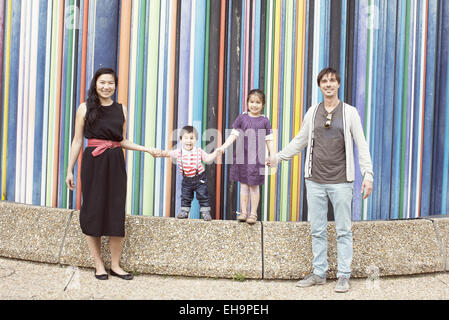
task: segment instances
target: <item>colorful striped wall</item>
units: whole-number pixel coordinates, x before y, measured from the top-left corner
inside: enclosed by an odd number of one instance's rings
[[[306,109],[322,100],[315,78],[322,67],[333,66],[341,75],[340,98],[357,107],[371,151],[375,174],[373,195],[363,202],[360,195],[361,177],[357,172],[354,191],[353,220],[402,219],[448,213],[449,143],[449,41],[449,2],[442,0],[307,0],[169,0],[21,0],[0,0],[1,128],[0,132],[1,188],[3,200],[64,208],[79,208],[82,199],[79,184],[74,192],[68,191],[64,183],[77,106],[84,101],[93,74],[98,67],[107,66],[117,70],[119,78],[117,100],[128,106],[128,138],[137,143],[164,149],[174,148],[177,142],[177,128],[192,123],[200,133],[199,145],[209,152],[226,138],[236,116],[246,110],[245,102],[248,90],[261,87],[268,97],[265,111],[276,133],[277,149],[284,146],[298,133]],[[161,216],[174,216],[180,206],[180,178],[170,160],[153,158],[136,152],[126,152],[128,178],[126,211],[130,214]],[[308,219],[303,176],[303,157],[299,156],[267,173],[259,208],[261,219],[272,221],[302,221]],[[219,163],[207,166],[208,184],[215,219],[234,219],[239,199],[239,185],[229,180],[229,152]],[[199,218],[198,205],[195,200],[191,217]],[[79,161],[75,170],[79,179]]]

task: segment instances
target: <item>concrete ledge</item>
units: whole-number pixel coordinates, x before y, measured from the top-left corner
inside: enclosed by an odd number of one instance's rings
[[[449,218],[441,218],[437,219],[432,219],[433,222],[435,226],[435,230],[437,237],[440,241],[441,249],[445,265],[445,270],[449,272]]]
[[[354,247],[353,268],[355,277],[362,277],[367,276],[373,271],[372,267],[379,268],[379,276],[388,275],[417,274],[422,273],[439,272],[444,271],[444,262],[441,250],[436,236],[434,227],[431,221],[424,219],[414,219],[412,220],[380,221],[364,222],[357,222],[353,224]]]
[[[253,226],[233,221],[180,220],[173,218],[126,216],[126,234],[121,263],[126,270],[155,274],[229,278],[242,277],[249,279],[298,279],[312,271],[312,257],[310,227],[308,222],[258,222]],[[354,277],[366,277],[378,271],[378,275],[400,275],[448,271],[449,231],[449,218],[434,219],[353,222],[354,253],[352,267]],[[85,238],[80,229],[78,211],[32,206],[0,201],[0,256],[33,261],[88,267],[94,267]],[[329,279],[335,277],[337,263],[335,223],[330,222],[328,228]],[[103,255],[106,266],[111,263],[107,237],[102,237]]]
[[[312,271],[312,251],[310,229],[309,224],[305,222],[285,222],[281,223],[275,222],[263,222],[264,248],[264,277],[268,279],[294,279],[301,278]]]
[[[40,262],[54,263],[58,263],[59,259],[59,253],[64,237],[65,229],[73,210],[68,210],[42,207],[11,203],[0,201],[0,256]]]
[[[411,220],[353,222],[352,226],[353,234],[353,252],[352,277],[366,277],[376,272],[379,276],[413,274],[444,271],[444,261],[431,220]],[[312,253],[310,227],[308,222],[287,222],[283,223],[271,222],[264,222],[264,254],[265,279],[296,279],[301,278],[312,271]],[[335,278],[337,271],[337,252],[335,222],[328,222],[328,258],[329,266],[327,278]]]
[[[214,221],[208,222],[192,219],[180,220],[173,218],[169,218],[134,216],[126,216],[126,234],[121,263],[124,269],[146,273],[166,275],[180,275],[206,277],[232,278],[238,275],[248,278],[261,279],[262,273],[261,232],[260,223],[250,227],[230,221]],[[61,264],[94,267],[84,236],[79,227],[79,215],[76,211],[71,221],[61,255]],[[106,237],[103,237],[103,257],[106,265],[110,265],[110,256]]]

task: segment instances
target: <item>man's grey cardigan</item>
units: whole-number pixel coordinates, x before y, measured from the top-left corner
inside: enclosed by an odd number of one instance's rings
[[[358,149],[359,163],[363,177],[369,181],[373,181],[373,169],[368,145],[365,138],[360,118],[356,108],[343,102],[343,118],[344,134],[346,154],[346,171],[347,181],[351,182],[355,180],[355,170],[353,142],[354,140]],[[303,121],[302,127],[297,135],[292,139],[290,143],[279,152],[276,156],[276,160],[289,160],[303,150],[307,145],[304,174],[306,179],[311,176],[311,168],[313,153],[313,143],[315,118],[318,104],[308,109]]]

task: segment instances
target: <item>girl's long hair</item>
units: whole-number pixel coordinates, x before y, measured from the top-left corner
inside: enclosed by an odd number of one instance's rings
[[[86,114],[86,121],[88,126],[94,126],[97,119],[101,117],[102,111],[100,100],[97,93],[96,82],[99,77],[104,74],[113,74],[115,81],[115,85],[117,88],[118,80],[117,75],[113,69],[109,68],[99,68],[95,73],[92,79],[88,93],[86,104],[87,109]]]

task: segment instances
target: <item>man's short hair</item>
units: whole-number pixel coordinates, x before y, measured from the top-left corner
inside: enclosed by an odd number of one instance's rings
[[[194,134],[197,140],[198,138],[198,134],[197,130],[192,126],[188,125],[186,126],[185,126],[181,129],[180,138],[181,139],[184,134],[189,133],[194,133]]]
[[[329,68],[323,68],[325,69],[321,70],[319,74],[318,73],[317,82],[318,86],[320,86],[320,83],[323,77],[328,74],[332,74],[336,76],[335,77],[338,83],[340,84],[340,76],[336,70],[332,68],[328,67]]]

